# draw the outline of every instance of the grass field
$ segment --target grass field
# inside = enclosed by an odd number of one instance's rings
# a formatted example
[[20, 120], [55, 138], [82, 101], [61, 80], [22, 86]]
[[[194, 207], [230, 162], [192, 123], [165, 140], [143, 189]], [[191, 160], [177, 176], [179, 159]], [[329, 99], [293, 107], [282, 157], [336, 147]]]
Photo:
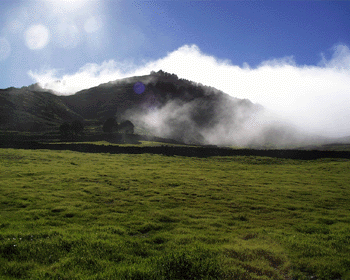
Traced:
[[197, 158], [143, 154], [94, 154], [65, 151], [0, 149], [0, 279], [205, 279], [350, 279], [350, 161], [343, 159], [324, 159], [309, 161], [242, 156]]

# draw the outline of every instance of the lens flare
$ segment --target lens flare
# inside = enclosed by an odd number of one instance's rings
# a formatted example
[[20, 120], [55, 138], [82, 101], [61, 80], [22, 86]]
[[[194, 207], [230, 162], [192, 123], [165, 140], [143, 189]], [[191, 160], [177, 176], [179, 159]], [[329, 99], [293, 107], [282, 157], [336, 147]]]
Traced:
[[32, 26], [26, 31], [25, 36], [26, 43], [28, 48], [32, 50], [37, 50], [42, 49], [48, 44], [50, 35], [48, 28], [43, 25], [39, 24], [40, 25], [34, 25]]
[[138, 82], [134, 84], [133, 88], [135, 93], [140, 94], [142, 94], [145, 90], [145, 86], [142, 82]]

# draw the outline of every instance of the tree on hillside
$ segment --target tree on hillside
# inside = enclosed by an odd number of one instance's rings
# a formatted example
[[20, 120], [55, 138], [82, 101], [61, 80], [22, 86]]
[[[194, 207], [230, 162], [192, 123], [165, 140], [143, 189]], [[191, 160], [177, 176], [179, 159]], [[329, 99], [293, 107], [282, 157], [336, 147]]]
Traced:
[[123, 122], [118, 126], [119, 133], [120, 132], [127, 134], [133, 134], [134, 132], [134, 126], [132, 122], [128, 120], [127, 120]]
[[60, 125], [59, 130], [61, 135], [63, 136], [67, 136], [71, 134], [71, 126], [68, 122], [64, 122], [64, 123]]
[[74, 134], [78, 134], [82, 132], [84, 130], [84, 126], [83, 123], [77, 120], [76, 120], [72, 122], [71, 126], [71, 130]]
[[107, 133], [110, 133], [118, 130], [118, 125], [115, 119], [116, 118], [108, 118], [103, 125], [103, 131]]

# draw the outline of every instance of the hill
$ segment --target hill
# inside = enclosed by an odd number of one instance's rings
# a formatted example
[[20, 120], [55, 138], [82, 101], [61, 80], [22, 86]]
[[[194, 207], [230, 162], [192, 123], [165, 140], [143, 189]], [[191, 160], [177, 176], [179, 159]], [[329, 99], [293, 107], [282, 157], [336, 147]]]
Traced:
[[76, 119], [83, 120], [81, 116], [68, 108], [62, 101], [60, 97], [48, 91], [43, 90], [37, 85], [33, 85], [28, 87], [16, 88], [11, 88], [0, 90], [0, 128], [3, 130], [28, 131], [40, 131], [55, 128], [65, 121], [71, 121]]
[[[302, 133], [296, 128], [271, 116], [263, 107], [248, 100], [235, 98], [212, 87], [202, 85], [184, 79], [180, 79], [175, 75], [160, 71], [152, 72], [148, 75], [132, 77], [114, 81], [81, 91], [69, 96], [60, 96], [51, 91], [45, 90], [36, 84], [28, 87], [0, 89], [0, 130], [39, 131], [57, 129], [59, 125], [66, 121], [80, 120], [88, 124], [94, 123], [101, 126], [107, 118], [114, 117], [120, 122], [126, 119], [132, 121], [139, 130], [147, 134], [170, 139], [189, 144], [210, 144], [232, 146], [260, 147], [264, 146], [269, 148], [321, 144], [327, 143], [328, 139]], [[141, 91], [135, 89], [135, 85], [141, 85]]]
[[[175, 75], [160, 71], [156, 73], [154, 71], [149, 75], [128, 78], [111, 82], [78, 92], [69, 96], [60, 96], [41, 88], [38, 84], [27, 87], [5, 89], [0, 91], [0, 118], [0, 129], [27, 131], [37, 131], [56, 128], [65, 121], [70, 121], [76, 119], [88, 121], [92, 120], [101, 124], [109, 117], [116, 117], [120, 122], [124, 119], [130, 119], [139, 127], [151, 134], [171, 138], [188, 143], [210, 143], [203, 130], [208, 131], [224, 121], [230, 122], [230, 126], [238, 126], [253, 113], [263, 108], [248, 101], [232, 97], [214, 88], [204, 86], [184, 79], [180, 79]], [[144, 92], [140, 95], [134, 91], [134, 85], [138, 82], [145, 86]], [[161, 117], [156, 120], [154, 115], [157, 111]]]
[[[204, 86], [185, 80], [179, 79], [176, 75], [160, 72], [148, 75], [119, 80], [81, 91], [73, 95], [61, 97], [66, 106], [80, 115], [85, 119], [95, 119], [101, 122], [110, 117], [116, 116], [118, 120], [129, 119], [139, 127], [151, 134], [188, 143], [204, 143], [209, 144], [213, 141], [208, 138], [210, 131], [220, 125], [226, 127], [231, 131], [234, 127], [238, 128], [255, 113], [262, 110], [261, 106], [254, 104], [248, 100], [234, 98], [214, 88]], [[145, 84], [145, 91], [140, 95], [134, 91], [134, 86], [137, 82]]]

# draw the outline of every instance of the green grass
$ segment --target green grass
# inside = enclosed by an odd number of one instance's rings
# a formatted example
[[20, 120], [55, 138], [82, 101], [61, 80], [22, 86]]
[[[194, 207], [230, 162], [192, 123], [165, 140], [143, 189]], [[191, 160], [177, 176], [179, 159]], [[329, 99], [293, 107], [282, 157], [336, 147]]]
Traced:
[[207, 158], [171, 157], [147, 154], [138, 155], [126, 154], [93, 154], [65, 151], [0, 149], [0, 279], [311, 279], [350, 279], [350, 191], [349, 180], [350, 160], [323, 159], [308, 161], [253, 157], [217, 157]]

